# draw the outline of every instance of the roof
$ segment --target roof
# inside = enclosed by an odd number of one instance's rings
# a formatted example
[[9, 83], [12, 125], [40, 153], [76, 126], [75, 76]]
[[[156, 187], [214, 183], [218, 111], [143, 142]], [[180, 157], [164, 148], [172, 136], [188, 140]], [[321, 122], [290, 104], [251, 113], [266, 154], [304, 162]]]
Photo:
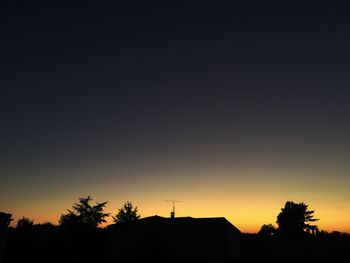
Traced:
[[224, 217], [203, 218], [183, 217], [167, 218], [156, 215], [154, 216], [147, 217], [132, 221], [123, 223], [118, 223], [107, 226], [108, 229], [117, 229], [121, 227], [142, 226], [142, 225], [150, 227], [154, 226], [155, 227], [164, 226], [181, 227], [206, 226], [224, 226], [230, 228], [235, 232], [241, 232]]

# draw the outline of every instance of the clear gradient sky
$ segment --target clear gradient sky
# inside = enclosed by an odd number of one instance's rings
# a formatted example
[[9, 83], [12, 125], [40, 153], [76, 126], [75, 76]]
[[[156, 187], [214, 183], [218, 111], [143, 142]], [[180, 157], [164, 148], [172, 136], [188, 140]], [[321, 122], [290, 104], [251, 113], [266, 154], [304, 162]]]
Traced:
[[305, 202], [320, 220], [318, 224], [321, 229], [350, 232], [350, 26], [347, 5], [331, 1], [290, 1], [234, 1], [230, 5], [204, 1], [196, 4], [137, 2], [109, 5], [48, 1], [31, 3], [11, 1], [1, 9], [0, 148], [0, 211], [12, 213], [15, 219], [25, 215], [39, 222], [55, 222], [78, 198], [90, 195], [98, 202], [109, 201], [106, 210], [114, 214], [127, 199], [137, 205], [142, 216], [158, 215], [168, 216], [172, 208], [167, 199], [184, 200], [176, 206], [176, 216], [211, 217], [224, 216], [244, 232], [256, 232], [262, 224], [275, 223], [277, 215], [286, 201]]

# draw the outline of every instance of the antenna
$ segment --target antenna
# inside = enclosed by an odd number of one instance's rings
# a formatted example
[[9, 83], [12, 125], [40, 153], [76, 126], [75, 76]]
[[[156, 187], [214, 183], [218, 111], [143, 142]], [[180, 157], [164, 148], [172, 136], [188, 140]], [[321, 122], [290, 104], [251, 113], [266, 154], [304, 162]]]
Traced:
[[164, 200], [167, 202], [172, 202], [173, 206], [172, 212], [170, 213], [170, 217], [173, 218], [175, 218], [175, 203], [178, 202], [183, 202], [185, 201], [177, 200]]

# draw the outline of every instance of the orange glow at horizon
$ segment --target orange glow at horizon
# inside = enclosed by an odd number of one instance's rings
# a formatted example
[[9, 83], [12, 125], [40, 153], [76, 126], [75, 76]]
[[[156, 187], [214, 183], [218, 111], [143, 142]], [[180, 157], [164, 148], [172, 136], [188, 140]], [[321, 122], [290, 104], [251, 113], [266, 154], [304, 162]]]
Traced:
[[[15, 221], [21, 216], [25, 216], [35, 220], [35, 224], [50, 221], [56, 225], [61, 214], [67, 212], [78, 199], [90, 195], [97, 202], [108, 201], [105, 211], [112, 214], [107, 220], [107, 224], [112, 223], [112, 215], [116, 214], [125, 201], [132, 201], [137, 207], [142, 217], [156, 215], [168, 217], [173, 205], [164, 201], [168, 199], [184, 200], [176, 205], [176, 216], [207, 217], [224, 217], [243, 232], [253, 233], [258, 231], [263, 224], [271, 224], [276, 225], [276, 218], [286, 201], [304, 202], [309, 206], [309, 210], [315, 210], [314, 217], [321, 219], [316, 222], [320, 230], [350, 232], [350, 226], [347, 220], [350, 216], [350, 197], [346, 188], [350, 181], [345, 176], [343, 181], [334, 182], [329, 179], [317, 178], [311, 174], [309, 180], [304, 180], [302, 184], [293, 178], [294, 172], [285, 173], [283, 177], [279, 177], [280, 171], [270, 170], [264, 173], [254, 170], [238, 170], [234, 171], [218, 170], [213, 176], [213, 171], [182, 171], [176, 170], [167, 177], [162, 177], [163, 170], [151, 171], [146, 176], [147, 180], [132, 178], [123, 181], [118, 178], [108, 177], [98, 180], [93, 176], [83, 184], [79, 182], [73, 182], [69, 185], [56, 185], [51, 189], [44, 189], [43, 194], [31, 195], [25, 198], [25, 193], [13, 195], [10, 203], [1, 205], [4, 212], [12, 213]], [[231, 176], [239, 173], [242, 176]], [[116, 173], [116, 171], [109, 171], [109, 173]]]
[[[224, 217], [243, 232], [250, 233], [258, 232], [262, 224], [272, 224], [276, 226], [276, 218], [285, 201], [280, 198], [276, 198], [276, 200], [252, 200], [236, 202], [228, 199], [222, 200], [223, 199], [215, 200], [211, 199], [205, 200], [201, 198], [191, 200], [187, 197], [185, 202], [176, 204], [176, 216], [179, 217], [189, 216], [194, 217]], [[57, 225], [59, 217], [62, 213], [66, 213], [77, 199], [73, 199], [65, 202], [47, 205], [48, 204], [39, 204], [35, 207], [22, 207], [15, 210], [6, 209], [6, 212], [13, 213], [14, 219], [12, 226], [14, 226], [19, 217], [24, 216], [34, 219], [35, 223], [51, 222]], [[309, 209], [315, 210], [315, 218], [321, 219], [316, 222], [320, 229], [328, 231], [333, 231], [350, 232], [350, 227], [347, 220], [350, 216], [350, 209], [334, 208], [312, 202], [308, 202], [303, 199], [294, 201], [303, 201], [309, 204]], [[112, 215], [115, 215], [124, 202], [128, 200], [132, 201], [138, 208], [139, 213], [144, 217], [156, 215], [168, 217], [172, 208], [171, 204], [167, 203], [163, 200], [142, 197], [138, 197], [133, 199], [124, 198], [108, 203], [105, 211], [111, 213], [104, 225], [113, 223]], [[101, 202], [107, 200], [106, 198], [95, 198], [96, 201]], [[57, 207], [61, 208], [57, 212]]]
[[[236, 207], [239, 212], [225, 212], [225, 209], [221, 210], [221, 209], [216, 210], [215, 208], [204, 210], [189, 209], [189, 205], [180, 205], [176, 207], [176, 216], [180, 217], [184, 216], [199, 217], [224, 217], [243, 232], [252, 233], [258, 232], [262, 224], [272, 224], [276, 226], [275, 220], [280, 209], [260, 208], [246, 206], [245, 208]], [[315, 218], [321, 218], [316, 223], [321, 230], [332, 231], [350, 232], [350, 228], [346, 218], [350, 218], [350, 213], [343, 213], [343, 211], [334, 210], [329, 213], [316, 210], [315, 213]], [[47, 208], [44, 216], [37, 212], [31, 212], [25, 209], [21, 210], [13, 214], [15, 220], [13, 221], [12, 226], [14, 226], [19, 217], [24, 216], [34, 219], [35, 223], [51, 222], [57, 225], [59, 217], [62, 213], [66, 213], [66, 210], [58, 211], [51, 211]], [[161, 216], [168, 217], [171, 210], [171, 206], [159, 204], [159, 206], [142, 208], [142, 204], [134, 202], [134, 204], [138, 205], [139, 211], [142, 217], [157, 215]], [[103, 224], [104, 225], [112, 224], [113, 222], [112, 216], [118, 211], [117, 207], [113, 209], [109, 206], [105, 209], [112, 214], [107, 219], [107, 223]], [[120, 201], [120, 206], [123, 204]]]

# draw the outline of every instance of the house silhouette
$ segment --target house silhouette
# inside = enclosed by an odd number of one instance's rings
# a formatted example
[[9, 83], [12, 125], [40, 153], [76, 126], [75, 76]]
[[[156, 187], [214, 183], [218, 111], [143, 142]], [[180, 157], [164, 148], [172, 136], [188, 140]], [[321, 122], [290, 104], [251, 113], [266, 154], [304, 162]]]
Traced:
[[227, 220], [223, 217], [215, 218], [195, 218], [189, 217], [167, 218], [156, 216], [149, 217], [124, 223], [116, 223], [107, 227], [106, 253], [107, 261], [112, 262], [171, 262], [177, 263], [194, 262], [211, 262], [224, 263], [233, 262], [238, 258], [240, 249], [240, 231]]

